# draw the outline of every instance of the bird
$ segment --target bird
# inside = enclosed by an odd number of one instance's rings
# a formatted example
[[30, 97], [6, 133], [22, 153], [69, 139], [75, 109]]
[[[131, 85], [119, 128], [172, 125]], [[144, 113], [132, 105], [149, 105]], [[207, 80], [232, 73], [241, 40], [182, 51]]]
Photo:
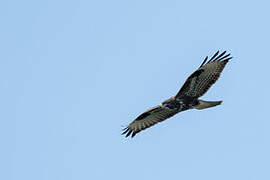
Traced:
[[221, 73], [228, 62], [232, 59], [231, 54], [226, 54], [226, 50], [220, 54], [218, 50], [208, 61], [208, 56], [206, 56], [199, 68], [188, 77], [176, 95], [171, 97], [160, 104], [149, 109], [141, 114], [133, 121], [129, 125], [123, 129], [122, 135], [126, 135], [124, 136], [129, 138], [130, 134], [132, 138], [139, 132], [171, 117], [180, 112], [195, 108], [196, 109], [201, 110], [219, 105], [223, 102], [221, 101], [206, 101], [199, 98], [205, 94], [209, 89], [219, 78]]

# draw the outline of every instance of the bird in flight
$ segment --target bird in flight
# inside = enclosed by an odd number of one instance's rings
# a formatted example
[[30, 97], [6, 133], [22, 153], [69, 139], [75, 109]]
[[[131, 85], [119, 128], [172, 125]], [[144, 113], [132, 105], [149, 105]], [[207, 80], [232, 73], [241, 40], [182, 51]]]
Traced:
[[169, 118], [182, 111], [194, 108], [200, 110], [220, 105], [223, 101], [205, 101], [198, 98], [203, 96], [209, 89], [217, 80], [228, 61], [231, 59], [230, 54], [226, 54], [226, 51], [222, 52], [220, 55], [218, 50], [209, 60], [207, 55], [200, 67], [188, 77], [184, 84], [176, 95], [170, 98], [163, 102], [159, 105], [151, 108], [140, 115], [124, 129], [122, 134], [125, 134], [126, 137], [130, 136], [133, 137], [141, 131]]

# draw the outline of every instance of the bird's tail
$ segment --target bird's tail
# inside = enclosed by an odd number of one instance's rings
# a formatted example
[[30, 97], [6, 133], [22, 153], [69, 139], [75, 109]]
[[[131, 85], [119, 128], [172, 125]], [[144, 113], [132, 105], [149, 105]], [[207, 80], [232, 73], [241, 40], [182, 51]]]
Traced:
[[196, 109], [200, 110], [216, 106], [221, 104], [223, 102], [221, 101], [209, 101], [197, 100], [199, 101], [198, 105], [194, 106]]

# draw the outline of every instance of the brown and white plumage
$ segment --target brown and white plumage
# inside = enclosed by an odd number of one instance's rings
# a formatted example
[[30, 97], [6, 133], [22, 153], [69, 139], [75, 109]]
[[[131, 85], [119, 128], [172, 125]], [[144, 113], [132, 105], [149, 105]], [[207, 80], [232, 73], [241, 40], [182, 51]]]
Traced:
[[188, 77], [184, 84], [179, 91], [176, 96], [174, 96], [165, 101], [161, 104], [150, 109], [146, 111], [139, 116], [125, 128], [122, 134], [126, 134], [127, 138], [130, 134], [132, 138], [140, 131], [152, 126], [159, 122], [163, 121], [171, 117], [179, 112], [194, 108], [199, 109], [203, 109], [212, 107], [221, 104], [222, 101], [205, 101], [197, 99], [206, 93], [212, 85], [216, 82], [225, 66], [230, 59], [231, 59], [230, 54], [225, 55], [226, 51], [220, 54], [218, 50], [208, 62], [208, 57], [206, 57], [200, 67]]

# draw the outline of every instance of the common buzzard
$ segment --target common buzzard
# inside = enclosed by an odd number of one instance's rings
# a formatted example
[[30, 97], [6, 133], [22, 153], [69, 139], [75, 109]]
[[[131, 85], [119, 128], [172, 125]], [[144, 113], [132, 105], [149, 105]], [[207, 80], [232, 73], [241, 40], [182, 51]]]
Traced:
[[130, 134], [132, 138], [139, 132], [169, 118], [182, 111], [195, 108], [200, 110], [220, 105], [223, 101], [205, 101], [198, 98], [204, 95], [212, 85], [216, 82], [225, 66], [230, 59], [232, 59], [228, 53], [226, 56], [226, 51], [220, 54], [218, 50], [209, 61], [207, 55], [200, 67], [188, 77], [184, 84], [176, 95], [163, 102], [159, 105], [152, 108], [146, 111], [140, 115], [123, 130], [123, 135], [124, 133], [127, 138]]

